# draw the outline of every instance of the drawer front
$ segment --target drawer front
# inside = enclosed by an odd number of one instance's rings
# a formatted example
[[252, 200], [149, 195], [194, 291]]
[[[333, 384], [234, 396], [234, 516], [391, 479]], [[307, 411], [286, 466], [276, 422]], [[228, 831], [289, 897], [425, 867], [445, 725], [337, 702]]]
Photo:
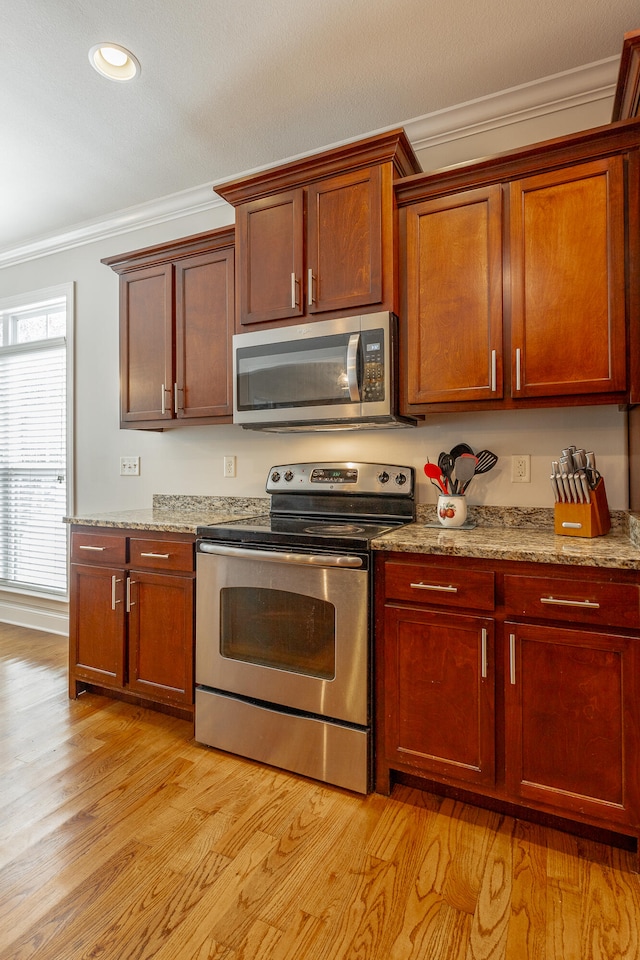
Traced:
[[506, 575], [505, 580], [505, 611], [508, 616], [524, 616], [533, 618], [567, 621], [582, 624], [625, 627], [636, 629], [640, 626], [640, 594], [638, 585], [596, 581], [592, 582], [579, 579], [518, 576]]
[[120, 535], [93, 533], [83, 533], [71, 532], [71, 561], [85, 564], [104, 563], [115, 565], [124, 565], [126, 561], [126, 537]]
[[130, 543], [130, 567], [158, 571], [182, 572], [191, 573], [194, 569], [194, 542], [167, 540], [143, 539], [131, 538]]
[[495, 580], [493, 571], [476, 571], [451, 567], [389, 561], [385, 565], [385, 593], [388, 600], [408, 601], [412, 603], [461, 607], [486, 611], [493, 611], [495, 604]]

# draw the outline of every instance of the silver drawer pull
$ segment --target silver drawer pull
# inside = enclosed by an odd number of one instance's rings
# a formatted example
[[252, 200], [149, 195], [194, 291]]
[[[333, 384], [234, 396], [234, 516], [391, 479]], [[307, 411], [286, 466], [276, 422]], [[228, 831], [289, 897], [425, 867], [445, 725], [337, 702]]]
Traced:
[[116, 609], [116, 605], [122, 601], [118, 599], [116, 597], [117, 584], [123, 581], [114, 574], [111, 579], [111, 609], [115, 611]]
[[81, 550], [92, 551], [102, 552], [107, 548], [100, 546], [85, 545], [81, 545], [77, 548]]
[[410, 583], [410, 587], [415, 589], [435, 591], [437, 592], [458, 593], [458, 588], [452, 585], [447, 586], [435, 584], [427, 584], [420, 582], [422, 583]]
[[601, 608], [599, 603], [587, 600], [580, 600], [560, 599], [552, 597], [541, 597], [540, 602], [544, 604], [559, 605], [563, 606], [580, 607], [596, 609]]
[[162, 554], [150, 552], [141, 552], [140, 557], [162, 559], [170, 559], [170, 553]]
[[486, 628], [482, 628], [481, 635], [481, 676], [483, 680], [487, 678], [488, 665], [487, 662], [487, 646], [488, 634]]

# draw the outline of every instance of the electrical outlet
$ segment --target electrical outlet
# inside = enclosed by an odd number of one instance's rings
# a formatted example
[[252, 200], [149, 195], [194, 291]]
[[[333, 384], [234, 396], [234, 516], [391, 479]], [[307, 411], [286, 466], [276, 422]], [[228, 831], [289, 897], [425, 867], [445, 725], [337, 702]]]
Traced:
[[530, 455], [517, 455], [511, 457], [511, 482], [516, 482], [527, 483], [531, 481], [530, 466]]
[[120, 476], [139, 476], [140, 472], [140, 456], [134, 456], [132, 457], [120, 457]]
[[235, 478], [236, 474], [236, 456], [234, 455], [223, 456], [223, 476], [227, 478]]

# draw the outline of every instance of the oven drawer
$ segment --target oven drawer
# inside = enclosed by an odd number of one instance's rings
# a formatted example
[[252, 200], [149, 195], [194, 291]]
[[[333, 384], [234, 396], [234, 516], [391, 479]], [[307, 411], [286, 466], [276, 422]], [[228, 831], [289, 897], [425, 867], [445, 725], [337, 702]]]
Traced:
[[406, 601], [416, 604], [442, 605], [488, 611], [492, 611], [495, 606], [495, 574], [491, 571], [481, 571], [427, 564], [402, 562], [393, 560], [385, 562], [385, 595], [387, 601]]
[[170, 540], [142, 539], [131, 538], [130, 543], [130, 564], [133, 568], [160, 571], [180, 572], [191, 573], [194, 569], [194, 544], [189, 542]]
[[577, 577], [558, 578], [506, 575], [504, 581], [505, 612], [510, 617], [517, 616], [552, 620], [569, 621], [573, 623], [624, 627], [635, 629], [640, 628], [640, 589], [637, 585], [602, 581], [588, 581]]

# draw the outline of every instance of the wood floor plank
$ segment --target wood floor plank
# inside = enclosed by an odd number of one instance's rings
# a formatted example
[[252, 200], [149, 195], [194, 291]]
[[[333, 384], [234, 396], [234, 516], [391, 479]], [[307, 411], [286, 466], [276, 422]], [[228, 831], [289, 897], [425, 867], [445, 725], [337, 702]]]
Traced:
[[0, 624], [0, 757], [0, 960], [332, 960], [639, 960], [640, 877], [630, 871], [635, 859], [627, 852], [398, 785], [390, 797], [356, 795], [195, 744], [191, 723], [91, 693], [70, 702], [67, 691], [65, 638]]

